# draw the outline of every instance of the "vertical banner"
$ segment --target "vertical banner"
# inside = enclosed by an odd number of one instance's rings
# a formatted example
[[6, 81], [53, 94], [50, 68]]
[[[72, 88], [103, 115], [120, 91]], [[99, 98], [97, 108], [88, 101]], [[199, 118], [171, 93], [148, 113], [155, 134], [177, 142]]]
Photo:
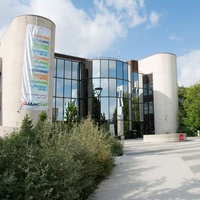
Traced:
[[25, 109], [36, 110], [47, 110], [48, 106], [48, 84], [49, 78], [50, 58], [51, 30], [44, 27], [29, 24], [27, 27], [25, 47], [24, 57], [23, 76], [22, 88], [21, 101], [21, 107]]

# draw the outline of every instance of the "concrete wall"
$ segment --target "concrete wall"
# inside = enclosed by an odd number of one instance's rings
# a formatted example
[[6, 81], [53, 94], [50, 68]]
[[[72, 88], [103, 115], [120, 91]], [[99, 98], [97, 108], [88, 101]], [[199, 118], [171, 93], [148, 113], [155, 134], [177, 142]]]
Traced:
[[164, 134], [148, 135], [144, 135], [143, 137], [143, 141], [146, 142], [172, 142], [185, 141], [187, 140], [186, 133], [171, 133], [169, 134]]
[[1, 40], [0, 52], [0, 56], [2, 59], [2, 105], [1, 109], [2, 117], [2, 122], [0, 125], [8, 127], [20, 127], [22, 120], [27, 113], [32, 119], [34, 123], [37, 121], [38, 115], [41, 111], [21, 109], [21, 96], [22, 88], [23, 68], [24, 58], [25, 44], [26, 28], [28, 24], [36, 25], [41, 26], [47, 28], [51, 30], [51, 38], [50, 61], [49, 84], [48, 112], [47, 110], [49, 119], [51, 122], [52, 112], [52, 107], [53, 85], [54, 57], [55, 39], [55, 24], [51, 21], [43, 17], [32, 15], [24, 15], [15, 18], [12, 22], [3, 36]]
[[177, 117], [178, 113], [178, 91], [177, 74], [177, 70], [176, 57], [174, 54], [165, 53], [161, 54], [156, 54], [139, 61], [139, 71], [146, 74], [153, 73], [153, 84], [154, 106], [155, 129], [155, 134], [174, 133], [177, 131], [178, 125]]

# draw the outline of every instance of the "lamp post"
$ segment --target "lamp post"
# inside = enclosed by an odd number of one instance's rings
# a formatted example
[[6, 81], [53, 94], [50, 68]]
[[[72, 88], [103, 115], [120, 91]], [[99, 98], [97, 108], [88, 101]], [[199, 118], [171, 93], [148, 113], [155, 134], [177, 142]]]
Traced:
[[95, 94], [97, 95], [98, 105], [98, 126], [100, 126], [101, 121], [100, 117], [101, 119], [101, 107], [100, 100], [100, 96], [102, 92], [103, 88], [99, 87], [95, 88]]

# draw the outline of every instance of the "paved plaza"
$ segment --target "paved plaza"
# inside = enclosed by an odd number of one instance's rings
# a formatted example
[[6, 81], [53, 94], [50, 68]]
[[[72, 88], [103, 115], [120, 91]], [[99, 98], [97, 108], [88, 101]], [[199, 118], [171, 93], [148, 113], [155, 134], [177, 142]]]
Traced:
[[110, 176], [104, 181], [100, 185], [96, 192], [90, 199], [93, 200], [200, 200], [200, 138], [188, 138], [187, 141], [181, 142], [159, 143], [148, 143], [144, 142], [140, 139], [130, 140], [124, 140], [124, 145], [125, 155], [116, 159], [116, 166]]

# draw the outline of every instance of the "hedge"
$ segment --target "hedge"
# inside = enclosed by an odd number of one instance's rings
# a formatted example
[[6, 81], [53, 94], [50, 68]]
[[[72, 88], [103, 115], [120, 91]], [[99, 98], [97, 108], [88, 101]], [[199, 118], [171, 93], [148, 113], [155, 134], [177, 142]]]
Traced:
[[11, 199], [20, 200], [34, 200], [43, 199], [52, 200], [57, 199], [74, 200], [87, 199], [89, 195], [93, 192], [99, 183], [112, 171], [114, 164], [114, 156], [123, 154], [123, 145], [114, 139], [107, 133], [94, 124], [92, 120], [88, 118], [70, 128], [64, 123], [56, 123], [52, 124], [40, 119], [34, 128], [31, 120], [26, 115], [19, 132], [13, 132], [9, 137], [0, 138], [0, 199], [5, 200]]

